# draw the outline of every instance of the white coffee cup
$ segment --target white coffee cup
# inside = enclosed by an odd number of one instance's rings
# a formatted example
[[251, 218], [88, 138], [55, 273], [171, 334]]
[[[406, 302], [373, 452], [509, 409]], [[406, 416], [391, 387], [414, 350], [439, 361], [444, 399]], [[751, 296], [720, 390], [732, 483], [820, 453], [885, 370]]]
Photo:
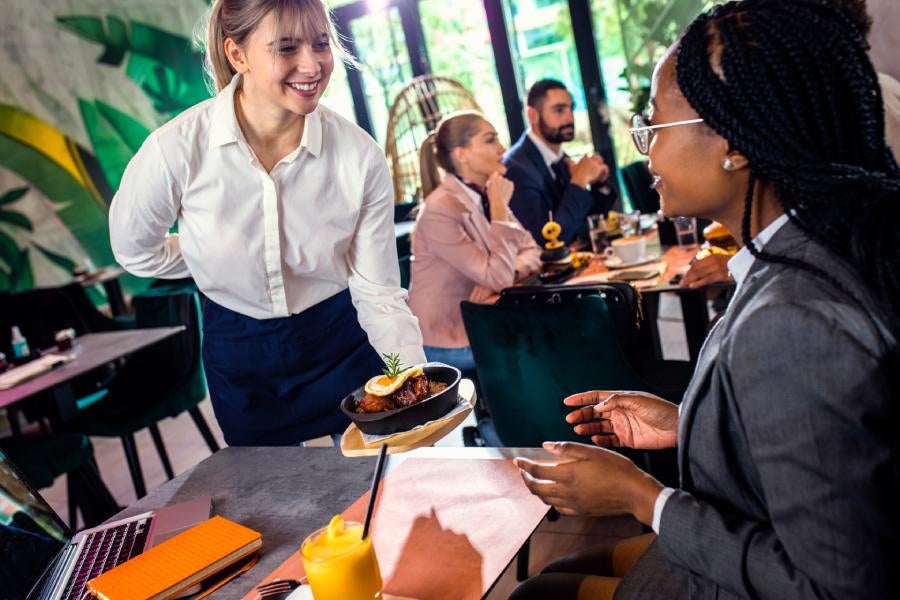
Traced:
[[622, 263], [630, 263], [639, 261], [644, 258], [646, 250], [646, 238], [639, 236], [627, 236], [613, 240], [610, 247], [606, 249], [605, 254], [609, 256], [615, 255], [620, 259]]

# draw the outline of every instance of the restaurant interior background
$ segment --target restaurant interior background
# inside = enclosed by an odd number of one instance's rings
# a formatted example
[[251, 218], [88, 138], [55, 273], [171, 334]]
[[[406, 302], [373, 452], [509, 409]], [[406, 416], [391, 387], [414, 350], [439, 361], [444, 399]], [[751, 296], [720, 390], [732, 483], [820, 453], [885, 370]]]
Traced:
[[[91, 269], [114, 263], [108, 240], [107, 210], [125, 167], [150, 131], [210, 95], [203, 74], [201, 49], [195, 43], [209, 0], [4, 0], [0, 70], [0, 291], [16, 291], [68, 282], [75, 268]], [[525, 128], [522, 97], [529, 83], [546, 76], [560, 78], [575, 95], [577, 139], [566, 148], [572, 155], [595, 149], [619, 167], [638, 159], [625, 132], [627, 116], [644, 105], [653, 62], [680, 29], [710, 2], [698, 0], [330, 0], [337, 25], [362, 68], [355, 70], [338, 65], [322, 102], [367, 130], [382, 146], [385, 142], [389, 109], [399, 91], [416, 76], [430, 73], [455, 79], [470, 91], [500, 133], [504, 145], [516, 139]], [[900, 1], [868, 0], [869, 11], [874, 17], [872, 56], [877, 68], [900, 79], [900, 35]], [[123, 277], [126, 293], [141, 290], [141, 281]], [[90, 291], [96, 304], [105, 303], [99, 288]]]

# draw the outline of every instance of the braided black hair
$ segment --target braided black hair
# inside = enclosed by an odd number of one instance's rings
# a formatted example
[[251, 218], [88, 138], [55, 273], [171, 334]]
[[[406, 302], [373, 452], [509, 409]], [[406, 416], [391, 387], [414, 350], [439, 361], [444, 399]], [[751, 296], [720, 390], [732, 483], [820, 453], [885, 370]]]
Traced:
[[[900, 315], [900, 170], [886, 144], [883, 106], [877, 77], [865, 50], [864, 34], [855, 19], [826, 0], [745, 0], [721, 5], [695, 19], [680, 39], [676, 60], [677, 82], [682, 93], [703, 121], [749, 159], [751, 171], [742, 226], [743, 243], [757, 259], [800, 267], [829, 281], [856, 299], [855, 295], [828, 273], [805, 262], [760, 251], [750, 240], [750, 218], [756, 181], [771, 180], [779, 202], [791, 221], [808, 236], [849, 261], [894, 316]], [[713, 64], [714, 46], [722, 47], [718, 65]]]

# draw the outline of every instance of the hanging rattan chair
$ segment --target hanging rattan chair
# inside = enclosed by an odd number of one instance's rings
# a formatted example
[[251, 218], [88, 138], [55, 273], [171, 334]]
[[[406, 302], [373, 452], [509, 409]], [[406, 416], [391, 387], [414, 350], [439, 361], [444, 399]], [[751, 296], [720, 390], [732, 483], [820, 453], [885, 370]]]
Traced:
[[453, 79], [432, 75], [424, 75], [415, 78], [399, 93], [390, 110], [386, 138], [386, 152], [392, 172], [396, 202], [400, 204], [421, 199], [421, 190], [418, 151], [425, 138], [445, 115], [455, 111], [468, 109], [481, 110], [474, 97], [463, 85]]

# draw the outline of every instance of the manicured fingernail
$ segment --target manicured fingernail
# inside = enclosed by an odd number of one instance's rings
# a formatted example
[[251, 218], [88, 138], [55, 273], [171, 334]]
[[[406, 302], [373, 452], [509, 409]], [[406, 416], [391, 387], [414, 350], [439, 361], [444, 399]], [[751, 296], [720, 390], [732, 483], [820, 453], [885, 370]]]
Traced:
[[556, 449], [558, 443], [554, 442], [544, 442], [543, 445], [544, 449], [548, 450], [552, 450]]

